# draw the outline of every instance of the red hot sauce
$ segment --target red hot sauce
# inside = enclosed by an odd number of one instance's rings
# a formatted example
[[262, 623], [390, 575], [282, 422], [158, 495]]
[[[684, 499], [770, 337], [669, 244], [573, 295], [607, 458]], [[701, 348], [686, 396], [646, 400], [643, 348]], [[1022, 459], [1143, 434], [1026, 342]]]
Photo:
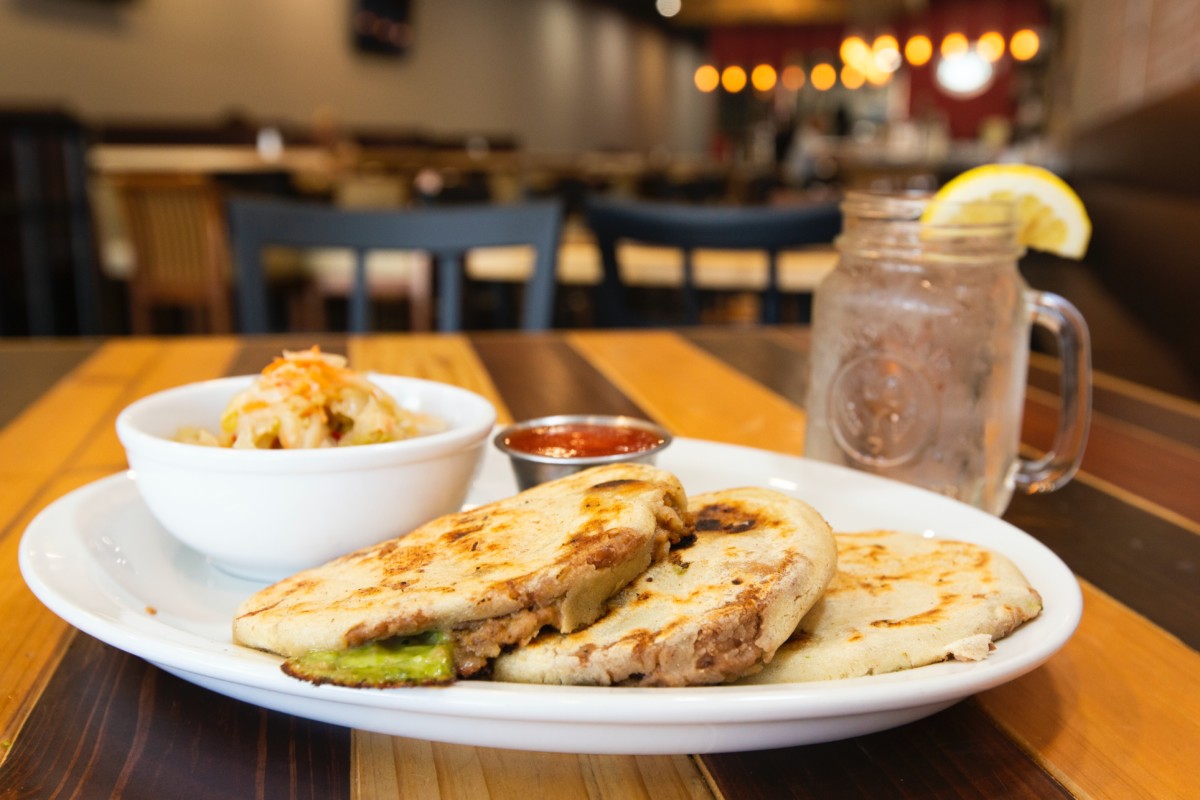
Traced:
[[513, 431], [503, 440], [509, 448], [530, 454], [556, 458], [587, 458], [636, 453], [653, 449], [663, 442], [663, 438], [654, 432], [639, 428], [581, 423], [541, 426]]

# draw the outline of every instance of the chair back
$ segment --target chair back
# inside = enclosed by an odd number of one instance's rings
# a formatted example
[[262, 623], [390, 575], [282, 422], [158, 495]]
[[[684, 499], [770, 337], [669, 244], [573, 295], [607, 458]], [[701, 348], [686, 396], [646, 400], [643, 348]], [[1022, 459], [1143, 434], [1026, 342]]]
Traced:
[[762, 250], [768, 254], [768, 277], [761, 310], [761, 320], [765, 323], [779, 322], [778, 254], [781, 250], [832, 241], [841, 229], [841, 214], [836, 204], [789, 207], [746, 207], [700, 206], [591, 197], [584, 206], [586, 220], [595, 237], [602, 261], [603, 273], [599, 296], [599, 316], [602, 326], [625, 326], [637, 324], [626, 295], [617, 255], [618, 241], [631, 240], [646, 244], [675, 247], [683, 252], [684, 323], [699, 323], [699, 297], [692, 265], [692, 253], [698, 249]]
[[428, 251], [436, 264], [438, 288], [437, 311], [438, 330], [453, 331], [463, 328], [464, 255], [474, 248], [532, 244], [536, 252], [533, 274], [525, 286], [520, 327], [527, 330], [545, 330], [552, 326], [558, 245], [561, 233], [562, 211], [558, 203], [544, 202], [509, 205], [481, 205], [410, 210], [353, 210], [308, 204], [247, 198], [231, 200], [228, 207], [230, 231], [238, 284], [240, 323], [244, 333], [272, 331], [268, 314], [261, 252], [266, 245], [351, 248], [355, 255], [354, 286], [350, 297], [349, 326], [351, 332], [365, 332], [369, 326], [369, 301], [370, 285], [366, 269], [366, 252], [376, 249]]
[[207, 318], [208, 332], [230, 332], [232, 325], [229, 249], [220, 190], [208, 177], [188, 174], [137, 174], [113, 177], [112, 182], [121, 206], [126, 233], [134, 251], [135, 269], [130, 282], [131, 325], [135, 333], [149, 333], [152, 329], [152, 311], [158, 305], [176, 305], [190, 308]]

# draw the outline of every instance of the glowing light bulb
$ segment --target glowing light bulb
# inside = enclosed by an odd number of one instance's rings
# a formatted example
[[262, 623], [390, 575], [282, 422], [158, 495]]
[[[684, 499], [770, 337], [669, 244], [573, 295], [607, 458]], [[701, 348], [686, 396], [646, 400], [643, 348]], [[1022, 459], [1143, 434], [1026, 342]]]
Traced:
[[678, 14], [681, 9], [682, 4], [682, 0], [656, 0], [656, 9], [661, 16], [669, 18]]
[[914, 66], [922, 66], [930, 61], [932, 56], [933, 48], [931, 40], [925, 35], [915, 35], [906, 42], [904, 54], [909, 63]]
[[944, 58], [949, 58], [966, 53], [969, 48], [969, 43], [965, 35], [961, 33], [955, 32], [946, 35], [942, 41], [940, 50], [941, 54]]
[[980, 56], [989, 62], [994, 63], [1003, 57], [1006, 47], [1005, 39], [1002, 34], [995, 31], [990, 31], [981, 35], [977, 43], [976, 48]]
[[694, 74], [694, 83], [698, 90], [705, 93], [709, 93], [715, 90], [720, 83], [720, 74], [714, 66], [710, 65], [699, 66]]
[[821, 63], [814, 66], [811, 71], [810, 77], [813, 87], [822, 92], [831, 89], [837, 82], [837, 72], [831, 64], [825, 63]]
[[1013, 58], [1019, 61], [1028, 61], [1036, 56], [1040, 47], [1040, 40], [1037, 33], [1030, 29], [1022, 29], [1014, 33], [1008, 45]]
[[789, 65], [783, 69], [781, 76], [781, 81], [785, 89], [789, 91], [799, 91], [804, 85], [806, 81], [806, 76], [803, 68], [797, 65]]
[[861, 70], [865, 66], [865, 62], [873, 56], [871, 48], [862, 38], [856, 36], [850, 36], [843, 41], [839, 50], [839, 55], [843, 63], [855, 66]]
[[721, 85], [728, 93], [737, 93], [743, 90], [747, 83], [747, 76], [745, 70], [741, 67], [736, 65], [727, 67], [722, 71], [721, 78]]
[[775, 87], [777, 80], [777, 74], [775, 69], [771, 66], [764, 63], [756, 66], [753, 70], [750, 78], [751, 82], [755, 89], [761, 92], [767, 92]]

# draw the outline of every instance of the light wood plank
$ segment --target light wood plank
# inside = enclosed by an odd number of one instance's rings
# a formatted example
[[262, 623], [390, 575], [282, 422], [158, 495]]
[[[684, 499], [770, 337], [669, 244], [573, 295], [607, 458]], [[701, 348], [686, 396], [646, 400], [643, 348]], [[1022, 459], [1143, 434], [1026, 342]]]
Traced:
[[1020, 679], [980, 695], [982, 706], [1060, 781], [1078, 796], [1102, 798], [1178, 798], [1194, 796], [1200, 763], [1200, 654], [1088, 583], [1083, 582], [1085, 608], [1080, 627], [1065, 647], [1041, 668]]
[[375, 335], [369, 338], [352, 338], [348, 344], [348, 358], [355, 368], [428, 379], [455, 385], [482, 395], [496, 407], [499, 424], [512, 422], [512, 417], [482, 363], [465, 336], [441, 334], [411, 335]]
[[106, 410], [96, 434], [88, 440], [75, 461], [75, 466], [81, 468], [105, 468], [114, 471], [126, 468], [124, 451], [116, 435], [115, 424], [118, 413], [129, 403], [153, 393], [197, 381], [223, 377], [241, 347], [234, 338], [187, 338], [163, 340], [152, 360], [144, 365], [136, 380], [129, 384], [115, 405]]
[[447, 744], [355, 731], [353, 741], [354, 761], [352, 786], [355, 798], [393, 797], [448, 800], [486, 798], [493, 800], [527, 800], [534, 797], [551, 797], [562, 800], [709, 800], [713, 797], [694, 762], [686, 756], [608, 756], [541, 753]]
[[803, 451], [805, 416], [802, 409], [675, 334], [667, 332], [590, 332], [569, 335], [568, 341], [610, 380], [655, 418], [679, 435], [733, 443], [798, 455]]

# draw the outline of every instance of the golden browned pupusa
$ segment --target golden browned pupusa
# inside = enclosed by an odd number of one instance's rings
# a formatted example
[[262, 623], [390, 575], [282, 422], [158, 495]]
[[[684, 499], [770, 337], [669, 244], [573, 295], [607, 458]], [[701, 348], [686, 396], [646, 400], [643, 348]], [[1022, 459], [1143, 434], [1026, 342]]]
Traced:
[[999, 554], [973, 544], [891, 531], [837, 534], [838, 571], [820, 602], [808, 613], [768, 667], [749, 681], [756, 683], [838, 679], [891, 672], [950, 659], [977, 660], [987, 657], [995, 642], [1041, 612], [1041, 598], [1013, 563]]
[[313, 651], [341, 650], [377, 640], [434, 630], [447, 632], [455, 642], [455, 665], [460, 676], [476, 673], [504, 647], [525, 642], [546, 625], [570, 632], [601, 615], [606, 599], [668, 552], [670, 544], [689, 532], [686, 498], [677, 479], [668, 472], [644, 465], [618, 464], [588, 470], [491, 504], [434, 520], [403, 537], [358, 551], [265, 588], [242, 604], [234, 620], [234, 641], [289, 657]]
[[774, 652], [824, 590], [835, 569], [835, 547], [829, 527], [815, 510], [798, 500], [767, 489], [752, 487], [697, 495], [688, 504], [695, 518], [695, 535], [678, 542], [667, 560], [656, 564], [612, 599], [609, 613], [590, 626], [571, 634], [545, 633], [523, 648], [504, 654], [494, 664], [494, 677], [509, 681], [606, 685], [679, 686], [721, 683], [758, 669]]

